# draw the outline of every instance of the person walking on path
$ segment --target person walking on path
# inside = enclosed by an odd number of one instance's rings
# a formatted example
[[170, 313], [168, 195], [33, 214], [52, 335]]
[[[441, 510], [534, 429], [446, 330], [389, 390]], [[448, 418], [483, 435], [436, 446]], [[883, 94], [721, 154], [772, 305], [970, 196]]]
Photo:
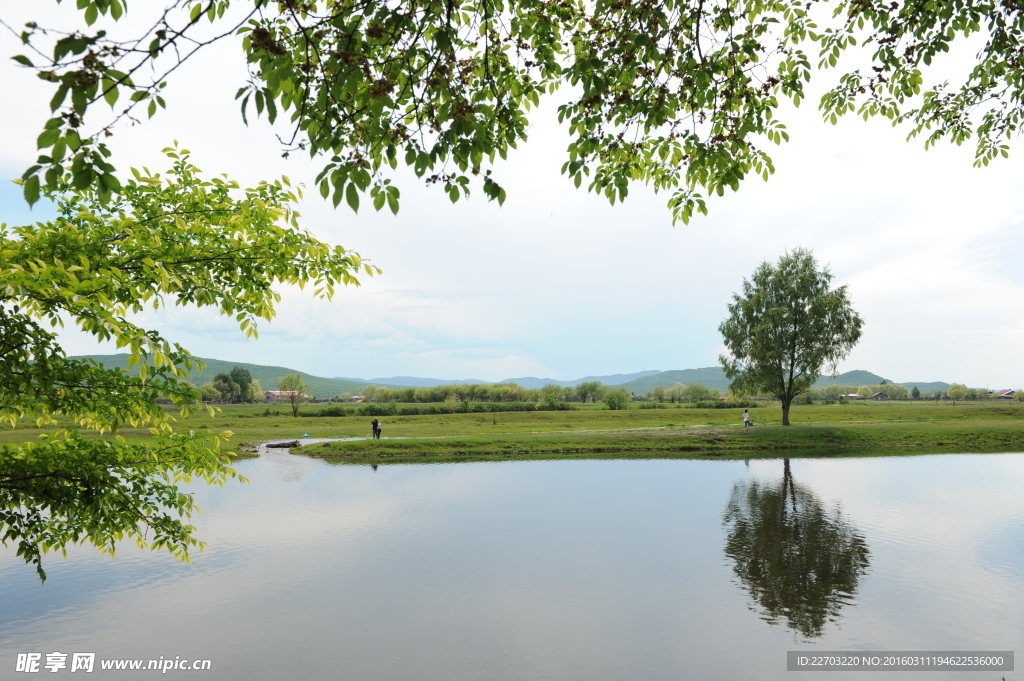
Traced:
[[372, 439], [379, 439], [381, 426], [377, 418], [373, 418], [371, 422], [372, 430]]
[[750, 421], [749, 411], [745, 409], [743, 413], [744, 428], [751, 426], [754, 424]]

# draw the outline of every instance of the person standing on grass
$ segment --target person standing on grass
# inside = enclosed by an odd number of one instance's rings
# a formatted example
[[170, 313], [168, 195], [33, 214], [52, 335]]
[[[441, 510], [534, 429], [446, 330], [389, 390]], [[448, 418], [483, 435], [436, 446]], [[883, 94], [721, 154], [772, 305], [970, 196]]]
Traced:
[[380, 424], [377, 418], [373, 418], [371, 422], [372, 432], [372, 439], [378, 439], [379, 437]]
[[753, 425], [750, 420], [749, 412], [745, 409], [743, 413], [744, 428], [748, 427]]

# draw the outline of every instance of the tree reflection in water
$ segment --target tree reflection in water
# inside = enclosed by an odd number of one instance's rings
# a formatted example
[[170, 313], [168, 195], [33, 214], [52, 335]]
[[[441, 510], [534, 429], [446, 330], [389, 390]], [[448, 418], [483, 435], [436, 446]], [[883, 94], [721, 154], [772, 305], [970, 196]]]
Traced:
[[838, 510], [827, 510], [808, 488], [794, 483], [789, 462], [786, 458], [782, 482], [763, 483], [756, 481], [736, 483], [722, 520], [727, 529], [726, 556], [734, 562], [734, 572], [759, 608], [763, 619], [774, 625], [784, 620], [789, 627], [807, 638], [820, 637], [827, 622], [838, 622], [843, 606], [852, 603], [859, 581], [869, 567], [869, 551], [863, 538]]

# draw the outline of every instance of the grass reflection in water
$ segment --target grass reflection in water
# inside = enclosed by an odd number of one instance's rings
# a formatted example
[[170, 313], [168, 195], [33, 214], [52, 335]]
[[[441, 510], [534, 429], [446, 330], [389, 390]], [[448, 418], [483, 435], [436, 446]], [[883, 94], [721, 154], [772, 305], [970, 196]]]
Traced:
[[782, 622], [806, 638], [819, 638], [828, 622], [837, 622], [845, 605], [852, 604], [859, 582], [868, 569], [870, 553], [863, 537], [843, 516], [839, 510], [826, 508], [810, 489], [794, 482], [789, 462], [786, 458], [782, 480], [773, 482], [745, 481], [734, 484], [723, 518], [727, 533], [725, 554], [732, 562], [737, 581], [750, 595], [763, 619], [773, 625]]

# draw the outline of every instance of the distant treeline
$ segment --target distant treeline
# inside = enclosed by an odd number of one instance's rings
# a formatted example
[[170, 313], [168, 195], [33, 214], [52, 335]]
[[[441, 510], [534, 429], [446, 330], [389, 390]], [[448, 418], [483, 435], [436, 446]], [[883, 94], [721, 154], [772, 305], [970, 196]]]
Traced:
[[596, 381], [582, 383], [574, 387], [563, 387], [552, 383], [536, 389], [528, 389], [514, 383], [461, 385], [461, 384], [414, 388], [391, 388], [368, 385], [361, 395], [371, 402], [384, 403], [394, 402], [409, 403], [475, 402], [480, 403], [538, 403], [593, 402], [600, 401], [603, 395], [609, 388]]
[[[877, 385], [863, 385], [859, 386], [835, 384], [811, 389], [797, 398], [799, 403], [814, 400], [870, 399], [880, 393], [886, 396], [881, 399], [898, 400], [923, 399], [948, 399], [952, 396], [943, 391], [921, 391], [916, 388], [908, 388], [900, 384], [885, 383]], [[644, 396], [654, 403], [671, 402], [698, 402], [722, 400], [726, 403], [738, 403], [739, 397], [728, 391], [723, 395], [717, 390], [708, 388], [698, 383], [688, 386], [678, 383], [672, 388], [657, 386]], [[987, 390], [970, 388], [959, 386], [963, 390], [955, 398], [971, 401], [988, 399], [989, 395]], [[747, 396], [747, 399], [758, 396]]]
[[[912, 398], [911, 391], [904, 386], [893, 384], [883, 384], [871, 386], [857, 386], [834, 384], [825, 387], [813, 388], [808, 393], [813, 399], [832, 400], [837, 400], [845, 396], [856, 396], [860, 399], [869, 399], [877, 393], [883, 393], [891, 400], [904, 400]], [[919, 390], [918, 396], [922, 395]]]
[[539, 411], [564, 411], [572, 409], [570, 403], [493, 402], [488, 403], [472, 402], [455, 402], [447, 401], [442, 403], [417, 405], [400, 404], [396, 402], [382, 403], [371, 403], [354, 406], [331, 405], [320, 410], [302, 414], [306, 416], [317, 417], [438, 415], [454, 413], [479, 413]]
[[[400, 404], [396, 402], [382, 403], [368, 403], [356, 406], [332, 405], [302, 415], [311, 417], [390, 416], [441, 415], [455, 413], [526, 412], [537, 411], [565, 411], [577, 408], [569, 402], [554, 403], [510, 402], [464, 402], [454, 403], [447, 401], [443, 403], [413, 404]], [[737, 408], [755, 408], [762, 406], [755, 402], [745, 402], [729, 403], [722, 401], [700, 402], [686, 405], [687, 408], [706, 409]], [[669, 408], [669, 404], [645, 402], [638, 405], [640, 409]]]
[[[513, 383], [464, 385], [460, 384], [421, 388], [389, 388], [370, 385], [363, 391], [363, 397], [372, 402], [383, 403], [391, 402], [412, 403], [466, 402], [499, 403], [516, 402], [553, 404], [558, 403], [579, 403], [604, 401], [607, 396], [620, 394], [624, 390], [617, 386], [607, 386], [597, 381], [581, 383], [573, 387], [564, 387], [554, 384], [549, 384], [537, 389], [528, 389]], [[668, 389], [658, 385], [644, 397], [659, 402], [707, 402], [721, 400], [736, 402], [739, 398], [728, 392], [723, 395], [721, 391], [696, 383], [689, 385], [679, 383]]]
[[[709, 402], [723, 399], [723, 394], [719, 389], [709, 388], [700, 383], [694, 383], [687, 385], [677, 382], [671, 389], [658, 385], [646, 394], [647, 399], [657, 403], [698, 402]], [[739, 396], [727, 391], [724, 396], [725, 401], [734, 403], [739, 401]]]
[[[895, 400], [929, 399], [936, 400], [950, 398], [946, 391], [920, 391], [916, 387], [908, 388], [906, 386], [886, 383], [872, 386], [854, 386], [833, 384], [822, 388], [813, 388], [809, 393], [812, 399], [825, 400], [838, 400], [844, 396], [856, 395], [860, 399], [871, 399], [874, 395], [881, 393], [885, 395], [884, 399]], [[961, 392], [955, 395], [955, 399], [964, 399], [970, 401], [985, 400], [990, 397], [986, 389], [967, 388], [958, 384], [951, 384], [951, 388], [955, 393], [957, 388], [962, 388]]]

